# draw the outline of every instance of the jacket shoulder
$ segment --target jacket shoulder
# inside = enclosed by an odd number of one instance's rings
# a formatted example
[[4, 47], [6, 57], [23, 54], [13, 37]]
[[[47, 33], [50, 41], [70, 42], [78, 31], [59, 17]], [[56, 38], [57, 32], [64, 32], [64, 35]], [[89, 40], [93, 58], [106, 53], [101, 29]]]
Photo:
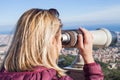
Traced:
[[53, 69], [48, 69], [44, 67], [35, 67], [33, 71], [32, 72], [28, 71], [24, 72], [8, 72], [4, 70], [3, 72], [0, 72], [0, 80], [12, 80], [10, 79], [15, 80], [44, 80], [42, 79], [48, 80], [52, 80], [52, 76], [53, 78], [56, 74], [56, 71]]

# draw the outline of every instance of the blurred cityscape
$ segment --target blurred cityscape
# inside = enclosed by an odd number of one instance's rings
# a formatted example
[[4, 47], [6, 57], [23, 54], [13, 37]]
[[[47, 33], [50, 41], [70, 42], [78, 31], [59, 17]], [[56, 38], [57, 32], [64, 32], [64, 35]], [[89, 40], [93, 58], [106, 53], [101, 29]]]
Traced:
[[[117, 46], [113, 46], [106, 48], [101, 48], [93, 50], [93, 55], [95, 59], [96, 60], [104, 63], [108, 63], [109, 64], [108, 68], [113, 69], [115, 69], [120, 68], [120, 46], [116, 45]], [[78, 54], [78, 50], [75, 48], [71, 49], [73, 48], [69, 49], [62, 49], [61, 54], [66, 55], [70, 54], [71, 55], [76, 55], [77, 52]]]
[[8, 49], [11, 43], [11, 42], [13, 35], [6, 34], [4, 35], [0, 35], [0, 65], [1, 67], [1, 63], [2, 63]]

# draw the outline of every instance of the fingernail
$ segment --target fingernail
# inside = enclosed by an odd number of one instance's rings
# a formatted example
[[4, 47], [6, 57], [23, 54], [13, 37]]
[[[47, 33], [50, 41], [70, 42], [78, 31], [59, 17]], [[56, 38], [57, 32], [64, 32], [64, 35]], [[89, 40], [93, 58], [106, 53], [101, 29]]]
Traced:
[[82, 27], [78, 28], [80, 29], [84, 28]]

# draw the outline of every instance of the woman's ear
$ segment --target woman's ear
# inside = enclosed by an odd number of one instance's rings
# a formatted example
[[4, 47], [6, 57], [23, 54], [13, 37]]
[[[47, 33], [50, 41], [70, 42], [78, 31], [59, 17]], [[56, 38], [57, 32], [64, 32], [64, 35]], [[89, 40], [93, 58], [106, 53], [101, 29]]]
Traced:
[[57, 42], [55, 37], [53, 37], [51, 41], [51, 43], [52, 45], [56, 45]]

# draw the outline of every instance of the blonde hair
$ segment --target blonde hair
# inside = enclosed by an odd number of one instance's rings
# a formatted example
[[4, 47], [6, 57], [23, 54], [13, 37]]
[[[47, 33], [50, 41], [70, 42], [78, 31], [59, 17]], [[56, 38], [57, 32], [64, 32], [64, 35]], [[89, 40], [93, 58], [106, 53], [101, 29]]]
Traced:
[[22, 71], [31, 70], [36, 66], [44, 66], [48, 68], [52, 68], [56, 70], [60, 76], [65, 75], [64, 72], [64, 70], [59, 67], [58, 68], [57, 61], [59, 55], [59, 51], [57, 47], [53, 46], [53, 45], [51, 42], [54, 37], [56, 38], [56, 36], [60, 30], [61, 22], [59, 18], [58, 19], [59, 13], [54, 9], [45, 10], [39, 9], [30, 9], [23, 14], [18, 21], [17, 26], [12, 43], [8, 51], [6, 58], [4, 62], [4, 65], [5, 69], [12, 72], [13, 71]]

